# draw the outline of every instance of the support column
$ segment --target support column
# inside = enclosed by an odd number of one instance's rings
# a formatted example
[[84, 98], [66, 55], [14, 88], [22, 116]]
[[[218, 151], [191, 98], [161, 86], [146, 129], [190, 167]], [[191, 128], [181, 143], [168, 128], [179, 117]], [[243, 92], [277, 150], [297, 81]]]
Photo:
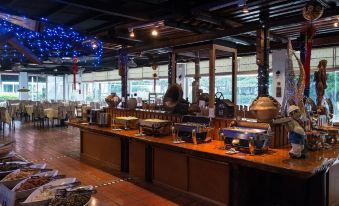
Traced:
[[[28, 88], [28, 73], [26, 72], [20, 72], [19, 75], [19, 89], [26, 88]], [[19, 95], [19, 99], [22, 100], [29, 100], [29, 96], [28, 92], [20, 92]], [[17, 92], [16, 90], [15, 92]]]
[[170, 55], [172, 56], [170, 58], [171, 62], [170, 60], [171, 70], [171, 75], [168, 77], [171, 78], [169, 82], [170, 85], [172, 85], [176, 84], [176, 78], [177, 70], [176, 55], [175, 53], [171, 53]]
[[209, 109], [213, 109], [215, 105], [214, 106], [215, 102], [215, 63], [216, 57], [215, 48], [214, 44], [213, 44], [210, 49], [209, 54]]
[[237, 76], [238, 66], [237, 55], [237, 51], [236, 51], [232, 53], [232, 101], [236, 106], [237, 102]]
[[200, 72], [200, 60], [199, 51], [196, 51], [195, 54], [195, 61], [194, 59], [195, 65], [195, 70], [194, 81], [192, 83], [192, 104], [196, 105], [198, 108], [199, 104], [199, 98], [200, 80], [201, 77]]
[[127, 108], [127, 103], [128, 85], [128, 69], [127, 64], [128, 60], [128, 56], [125, 50], [125, 48], [119, 50], [119, 74], [121, 77], [122, 89], [121, 94], [122, 92], [122, 106], [123, 108]]
[[268, 26], [269, 15], [268, 11], [262, 11], [260, 14], [260, 21], [261, 23], [260, 27], [257, 31], [257, 45], [256, 58], [256, 62], [258, 66], [258, 96], [267, 96], [269, 93], [269, 39], [269, 24]]
[[170, 52], [168, 56], [168, 88], [171, 86], [172, 82], [172, 71], [173, 73], [172, 69], [173, 71], [172, 64], [172, 53]]

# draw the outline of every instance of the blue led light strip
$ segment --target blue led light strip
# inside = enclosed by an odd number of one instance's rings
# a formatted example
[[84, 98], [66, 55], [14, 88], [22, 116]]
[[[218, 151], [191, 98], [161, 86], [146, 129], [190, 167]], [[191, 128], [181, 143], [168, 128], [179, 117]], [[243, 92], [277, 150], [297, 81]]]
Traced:
[[[102, 42], [95, 38], [85, 36], [81, 35], [73, 29], [47, 23], [44, 23], [39, 32], [29, 30], [23, 27], [10, 23], [4, 19], [0, 19], [0, 35], [11, 34], [16, 38], [24, 45], [28, 48], [42, 61], [46, 60], [50, 57], [83, 57], [88, 56], [95, 57], [95, 61], [91, 61], [95, 65], [99, 64], [103, 53]], [[1, 60], [13, 61], [21, 61], [19, 62], [27, 61], [24, 56], [16, 51], [4, 42], [0, 48]]]

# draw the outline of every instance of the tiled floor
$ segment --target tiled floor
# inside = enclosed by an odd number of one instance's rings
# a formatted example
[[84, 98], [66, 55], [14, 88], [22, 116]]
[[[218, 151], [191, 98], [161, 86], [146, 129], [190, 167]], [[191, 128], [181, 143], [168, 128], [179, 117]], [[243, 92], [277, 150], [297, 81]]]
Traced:
[[92, 205], [110, 205], [114, 206], [119, 205], [143, 206], [160, 205], [187, 205], [191, 206], [202, 205], [213, 205], [210, 203], [183, 193], [168, 188], [162, 187], [136, 180], [126, 174], [106, 169], [99, 169], [94, 166], [80, 159], [79, 150], [80, 152], [80, 140], [79, 129], [70, 127], [68, 128], [61, 127], [47, 128], [42, 129], [34, 128], [32, 124], [27, 123], [23, 124], [16, 122], [16, 131], [10, 131], [6, 127], [4, 137], [7, 139], [11, 138], [16, 141], [15, 148], [16, 152], [30, 161], [35, 162], [46, 162], [50, 168], [58, 169], [59, 173], [78, 178], [84, 185], [90, 184], [96, 186], [97, 192], [92, 201]]

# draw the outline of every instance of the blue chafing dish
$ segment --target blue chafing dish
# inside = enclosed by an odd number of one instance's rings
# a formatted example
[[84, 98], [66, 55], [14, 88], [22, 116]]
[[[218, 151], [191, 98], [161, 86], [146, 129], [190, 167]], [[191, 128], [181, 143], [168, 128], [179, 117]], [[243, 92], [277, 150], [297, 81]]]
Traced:
[[[206, 117], [199, 117], [195, 116], [185, 115], [183, 118], [182, 123], [175, 123], [174, 126], [177, 132], [177, 136], [183, 140], [187, 142], [194, 143], [194, 138], [196, 139], [196, 143], [202, 143], [207, 142], [210, 140], [206, 137], [208, 137], [208, 134], [211, 129], [209, 126], [210, 122], [210, 119]], [[195, 137], [192, 136], [194, 135]]]
[[[268, 124], [266, 128], [259, 128], [247, 127], [237, 126], [226, 128], [221, 129], [219, 132], [220, 138], [225, 140], [224, 141], [226, 146], [241, 149], [249, 149], [251, 153], [261, 153], [267, 151], [270, 143], [271, 137], [270, 128]], [[251, 125], [255, 125], [255, 122], [254, 124]]]

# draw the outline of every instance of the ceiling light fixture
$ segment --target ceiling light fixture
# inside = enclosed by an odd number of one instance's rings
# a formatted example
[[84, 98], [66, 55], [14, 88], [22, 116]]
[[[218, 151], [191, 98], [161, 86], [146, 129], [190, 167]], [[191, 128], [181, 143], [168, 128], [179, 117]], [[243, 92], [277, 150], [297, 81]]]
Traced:
[[339, 23], [337, 22], [336, 21], [333, 25], [334, 27], [338, 27]]
[[245, 4], [243, 6], [243, 10], [242, 8], [243, 13], [249, 13], [249, 10], [247, 5], [245, 1]]
[[155, 28], [151, 30], [153, 31], [151, 32], [152, 36], [158, 36], [158, 32]]
[[129, 34], [130, 32], [129, 36], [132, 38], [136, 37], [135, 36], [134, 29], [133, 28], [129, 28]]

